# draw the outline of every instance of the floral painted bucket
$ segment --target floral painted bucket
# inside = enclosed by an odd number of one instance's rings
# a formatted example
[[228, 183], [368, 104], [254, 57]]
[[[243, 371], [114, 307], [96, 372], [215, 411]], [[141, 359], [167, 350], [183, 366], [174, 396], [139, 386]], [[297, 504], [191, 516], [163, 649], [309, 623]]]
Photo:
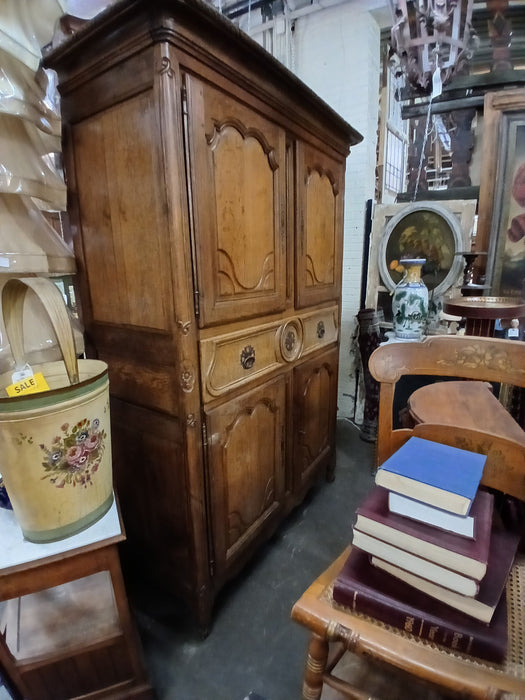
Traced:
[[43, 278], [12, 279], [7, 282], [2, 291], [2, 312], [16, 367], [23, 366], [22, 314], [26, 292], [30, 289], [37, 294], [52, 322], [64, 361], [43, 363], [32, 368], [33, 372], [42, 374], [49, 388], [45, 391], [7, 397], [6, 387], [12, 383], [12, 372], [0, 375], [0, 469], [13, 510], [25, 537], [32, 542], [49, 542], [73, 535], [88, 527], [108, 511], [113, 501], [113, 490], [108, 376], [106, 363], [96, 360], [77, 360], [69, 316], [60, 291], [50, 280]]

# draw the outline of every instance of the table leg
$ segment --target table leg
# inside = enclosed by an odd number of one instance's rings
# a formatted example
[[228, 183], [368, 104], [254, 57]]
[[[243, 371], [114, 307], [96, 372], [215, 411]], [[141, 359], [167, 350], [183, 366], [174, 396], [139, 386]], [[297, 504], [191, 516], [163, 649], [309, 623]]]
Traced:
[[311, 637], [308, 648], [302, 695], [303, 700], [319, 700], [321, 696], [323, 687], [323, 675], [326, 669], [329, 650], [329, 645], [326, 639], [314, 634]]

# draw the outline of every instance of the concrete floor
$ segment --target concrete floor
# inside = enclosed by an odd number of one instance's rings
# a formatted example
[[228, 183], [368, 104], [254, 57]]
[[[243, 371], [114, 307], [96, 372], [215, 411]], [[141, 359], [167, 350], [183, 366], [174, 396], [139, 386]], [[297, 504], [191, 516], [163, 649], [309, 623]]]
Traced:
[[138, 626], [149, 676], [160, 700], [244, 700], [250, 692], [259, 694], [266, 700], [291, 700], [300, 696], [308, 633], [289, 618], [292, 606], [308, 586], [349, 543], [355, 507], [374, 482], [371, 473], [374, 445], [360, 439], [358, 430], [348, 421], [338, 421], [336, 477], [333, 483], [321, 482], [289, 517], [274, 536], [235, 580], [230, 583], [217, 599], [212, 629], [208, 637], [202, 641], [188, 619], [168, 600], [159, 594], [152, 601], [145, 591], [129, 590]]
[[[374, 483], [371, 471], [375, 446], [360, 439], [358, 430], [349, 421], [338, 421], [336, 480], [332, 483], [320, 483], [247, 567], [223, 592], [217, 601], [211, 634], [203, 641], [183, 613], [162, 596], [149, 596], [143, 591], [131, 591], [131, 600], [137, 621], [150, 680], [160, 700], [260, 700], [300, 700], [308, 632], [290, 620], [290, 612], [294, 603], [309, 585], [350, 542], [355, 508]], [[362, 676], [375, 697], [391, 700], [411, 697], [420, 700], [437, 700], [440, 696], [402, 683], [394, 689], [392, 673], [378, 673], [354, 658], [344, 672]], [[327, 688], [323, 694], [323, 700], [338, 700], [341, 696]]]
[[[290, 619], [290, 612], [294, 603], [317, 576], [330, 564], [351, 541], [351, 530], [357, 505], [373, 485], [371, 470], [375, 445], [360, 439], [358, 428], [341, 419], [338, 423], [336, 477], [333, 483], [321, 482], [291, 515], [272, 539], [259, 551], [246, 569], [224, 589], [216, 602], [213, 624], [209, 636], [203, 640], [184, 609], [168, 596], [128, 582], [128, 592], [140, 635], [148, 676], [159, 700], [300, 700], [308, 632]], [[442, 696], [403, 679], [396, 679], [392, 670], [380, 672], [361, 659], [346, 654], [340, 675], [360, 679], [360, 684], [372, 697], [384, 700], [439, 700]], [[326, 687], [321, 700], [341, 700], [339, 694]], [[10, 697], [0, 684], [0, 700]]]

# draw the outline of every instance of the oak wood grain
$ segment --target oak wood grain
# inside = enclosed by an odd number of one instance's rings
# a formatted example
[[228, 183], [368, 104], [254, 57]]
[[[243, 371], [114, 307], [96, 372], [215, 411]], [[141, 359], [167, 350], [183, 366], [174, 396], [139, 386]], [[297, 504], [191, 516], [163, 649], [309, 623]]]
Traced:
[[[69, 190], [70, 235], [78, 262], [77, 286], [89, 353], [107, 361], [110, 376], [115, 474], [127, 530], [126, 565], [189, 603], [203, 629], [209, 626], [214, 599], [221, 586], [240, 569], [333, 462], [337, 358], [339, 344], [344, 176], [346, 155], [361, 136], [284, 67], [206, 3], [175, 0], [133, 0], [113, 6], [45, 58], [58, 73], [64, 124], [64, 154]], [[293, 441], [303, 433], [300, 449]]]

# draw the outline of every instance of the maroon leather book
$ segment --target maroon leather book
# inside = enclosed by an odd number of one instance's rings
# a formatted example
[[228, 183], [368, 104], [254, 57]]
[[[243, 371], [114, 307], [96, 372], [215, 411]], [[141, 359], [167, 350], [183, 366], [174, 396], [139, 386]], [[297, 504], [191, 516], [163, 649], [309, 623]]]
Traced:
[[441, 566], [479, 581], [485, 575], [488, 561], [493, 510], [493, 495], [484, 491], [478, 491], [471, 510], [475, 518], [474, 538], [470, 539], [391, 512], [388, 505], [388, 490], [376, 485], [371, 491], [358, 508], [356, 512], [355, 529]]
[[507, 612], [505, 590], [502, 595], [489, 625], [474, 619], [426, 595], [371, 564], [366, 553], [353, 546], [345, 565], [334, 583], [333, 596], [334, 601], [356, 613], [367, 615], [393, 627], [406, 631], [424, 640], [428, 640], [454, 650], [499, 664], [504, 660], [507, 648]]
[[497, 529], [493, 529], [487, 573], [480, 582], [477, 594], [472, 597], [453, 592], [431, 581], [426, 580], [387, 562], [381, 561], [372, 556], [371, 560], [373, 564], [386, 571], [415, 588], [465, 613], [486, 623], [490, 622], [504, 589], [515, 558], [520, 538], [519, 534]]

